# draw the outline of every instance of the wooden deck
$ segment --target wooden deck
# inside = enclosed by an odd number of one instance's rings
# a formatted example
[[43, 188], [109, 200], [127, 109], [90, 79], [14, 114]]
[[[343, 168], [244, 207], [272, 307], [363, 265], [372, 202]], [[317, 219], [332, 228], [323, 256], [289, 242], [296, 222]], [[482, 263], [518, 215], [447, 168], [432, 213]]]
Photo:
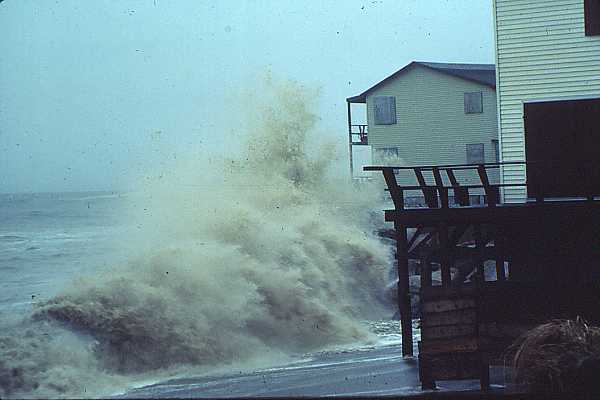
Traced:
[[[398, 304], [401, 316], [404, 355], [413, 355], [411, 299], [409, 295], [409, 259], [419, 265], [421, 281], [421, 313], [420, 374], [424, 389], [434, 387], [436, 379], [463, 379], [480, 377], [483, 389], [488, 386], [487, 369], [490, 361], [497, 357], [520, 333], [551, 318], [582, 316], [593, 322], [600, 322], [600, 261], [600, 200], [600, 187], [576, 185], [578, 193], [570, 193], [568, 198], [547, 198], [544, 193], [554, 193], [547, 179], [537, 179], [534, 188], [526, 183], [507, 185], [492, 181], [487, 171], [522, 162], [470, 165], [454, 165], [399, 167], [365, 167], [365, 171], [382, 171], [395, 208], [385, 211], [385, 220], [394, 224], [398, 273]], [[501, 202], [501, 190], [507, 186], [522, 186], [532, 196], [527, 202], [506, 204]], [[407, 208], [404, 201], [406, 193], [413, 191], [422, 194], [426, 207]], [[417, 185], [399, 185], [395, 175], [400, 171], [413, 171]], [[475, 172], [479, 179], [478, 183], [461, 184], [459, 177], [463, 171]], [[470, 205], [470, 194], [478, 190], [484, 193], [485, 205]], [[441, 286], [433, 286], [432, 270], [440, 268]], [[493, 262], [496, 276], [486, 278], [485, 265]], [[410, 236], [408, 228], [416, 228]], [[527, 176], [543, 173], [539, 170]]]

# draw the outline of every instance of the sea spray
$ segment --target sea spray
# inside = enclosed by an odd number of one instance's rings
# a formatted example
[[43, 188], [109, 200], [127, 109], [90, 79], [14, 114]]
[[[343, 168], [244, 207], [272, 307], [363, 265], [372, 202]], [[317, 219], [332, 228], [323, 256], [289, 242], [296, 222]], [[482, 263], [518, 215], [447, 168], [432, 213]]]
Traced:
[[[29, 345], [17, 336], [0, 340], [0, 396], [53, 396], [68, 395], [107, 394], [101, 386], [116, 388], [128, 377], [184, 368], [216, 368], [252, 360], [258, 365], [280, 355], [298, 354], [337, 344], [367, 340], [369, 334], [360, 320], [389, 314], [382, 295], [390, 263], [389, 249], [373, 236], [374, 227], [369, 211], [377, 207], [377, 196], [364, 185], [361, 190], [329, 174], [334, 147], [309, 145], [319, 118], [309, 108], [311, 93], [297, 83], [289, 82], [262, 96], [266, 101], [254, 111], [260, 116], [252, 126], [247, 147], [238, 157], [224, 157], [210, 163], [192, 156], [155, 175], [129, 199], [132, 231], [122, 242], [132, 253], [128, 261], [96, 275], [80, 278], [56, 297], [36, 307], [28, 323], [45, 328], [32, 331]], [[61, 356], [54, 351], [62, 346], [64, 353], [80, 354], [76, 357]]]

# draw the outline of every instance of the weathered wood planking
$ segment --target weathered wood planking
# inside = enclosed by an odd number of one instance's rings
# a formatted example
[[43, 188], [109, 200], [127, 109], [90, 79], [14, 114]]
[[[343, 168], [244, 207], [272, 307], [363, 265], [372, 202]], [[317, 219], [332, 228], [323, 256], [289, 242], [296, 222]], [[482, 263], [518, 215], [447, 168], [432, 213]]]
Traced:
[[480, 288], [475, 285], [463, 285], [459, 287], [423, 287], [421, 291], [422, 306], [421, 327], [421, 341], [419, 345], [419, 366], [422, 385], [424, 389], [435, 388], [435, 380], [479, 379], [483, 389], [489, 387], [489, 355], [483, 351], [480, 335], [478, 302], [480, 298]]
[[420, 354], [434, 354], [447, 353], [470, 352], [478, 351], [479, 345], [477, 338], [466, 338], [462, 337], [460, 338], [428, 340], [425, 346], [421, 345], [419, 347]]
[[430, 313], [421, 317], [421, 330], [426, 331], [432, 327], [445, 326], [463, 325], [465, 324], [474, 326], [477, 322], [477, 308], [472, 308], [468, 309], [464, 309], [435, 313]]
[[476, 325], [472, 324], [464, 324], [460, 325], [453, 325], [439, 326], [430, 327], [421, 330], [421, 335], [422, 341], [426, 343], [427, 340], [434, 339], [448, 338], [468, 336], [475, 336], [477, 331], [476, 329]]
[[428, 314], [437, 313], [467, 309], [473, 309], [477, 307], [476, 303], [474, 299], [457, 299], [453, 300], [450, 299], [446, 300], [439, 300], [434, 302], [428, 301], [423, 303], [422, 308], [422, 314]]
[[479, 379], [481, 372], [481, 356], [479, 352], [469, 352], [467, 353], [446, 353], [434, 354], [420, 353], [419, 359], [420, 363], [427, 365], [425, 373], [430, 379], [437, 380], [475, 379]]

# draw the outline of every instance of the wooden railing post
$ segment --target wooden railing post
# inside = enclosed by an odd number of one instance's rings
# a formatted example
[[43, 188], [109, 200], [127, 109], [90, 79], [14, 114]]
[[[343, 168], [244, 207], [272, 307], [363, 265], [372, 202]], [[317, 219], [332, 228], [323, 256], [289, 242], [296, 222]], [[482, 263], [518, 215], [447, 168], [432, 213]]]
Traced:
[[441, 206], [443, 208], [449, 208], [448, 189], [444, 187], [443, 181], [440, 172], [439, 168], [433, 166], [432, 170], [440, 198]]
[[435, 189], [428, 186], [422, 172], [421, 168], [414, 168], [414, 172], [418, 182], [423, 194], [426, 205], [430, 208], [438, 208], [438, 203], [436, 191]]
[[490, 184], [489, 180], [485, 166], [480, 164], [477, 168], [477, 171], [485, 192], [486, 198], [486, 202], [489, 207], [495, 207], [499, 199], [498, 192], [496, 188]]
[[454, 202], [462, 206], [469, 206], [470, 204], [469, 193], [468, 188], [461, 187], [454, 173], [454, 171], [450, 168], [445, 169], [445, 170], [449, 180], [452, 186], [454, 197]]
[[404, 199], [403, 192], [398, 186], [396, 178], [394, 172], [393, 168], [383, 167], [382, 171], [391, 196], [396, 210], [404, 210]]

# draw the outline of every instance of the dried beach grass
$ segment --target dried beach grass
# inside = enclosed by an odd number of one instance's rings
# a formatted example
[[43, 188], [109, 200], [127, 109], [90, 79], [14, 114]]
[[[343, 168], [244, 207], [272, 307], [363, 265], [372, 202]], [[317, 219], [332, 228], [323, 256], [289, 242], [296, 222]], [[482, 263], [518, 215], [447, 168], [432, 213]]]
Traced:
[[600, 328], [589, 325], [578, 317], [576, 320], [555, 320], [537, 327], [524, 334], [509, 348], [509, 352], [512, 356], [513, 378], [515, 384], [531, 392], [542, 393], [598, 393], [600, 389]]

